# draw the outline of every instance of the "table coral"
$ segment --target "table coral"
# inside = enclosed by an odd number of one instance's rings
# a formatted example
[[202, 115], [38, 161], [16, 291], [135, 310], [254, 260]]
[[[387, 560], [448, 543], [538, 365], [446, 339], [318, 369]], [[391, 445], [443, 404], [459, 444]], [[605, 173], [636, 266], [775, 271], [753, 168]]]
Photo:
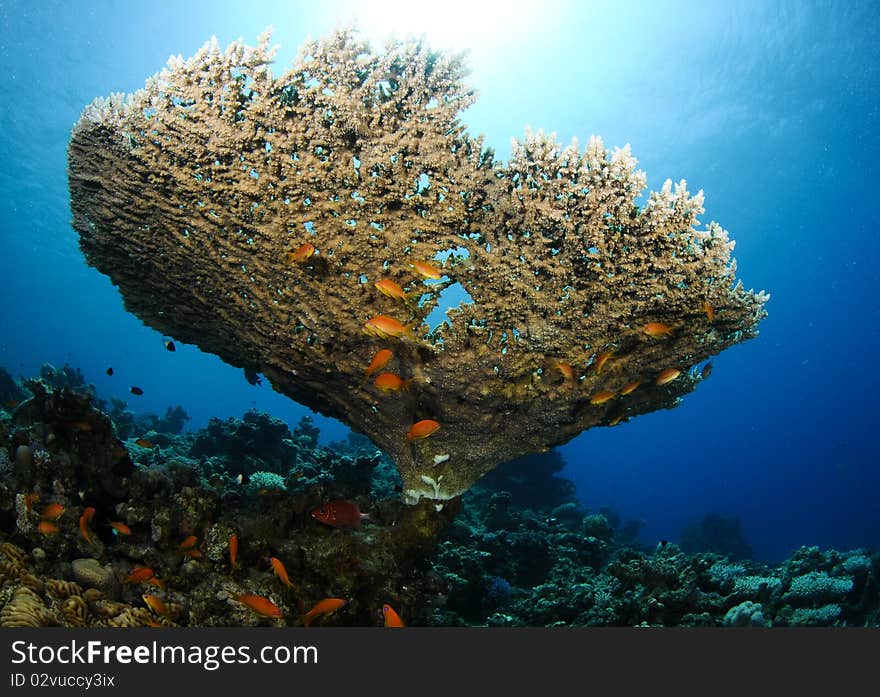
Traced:
[[[714, 221], [698, 230], [704, 195], [668, 181], [639, 205], [647, 181], [627, 147], [611, 151], [595, 136], [583, 150], [537, 131], [514, 143], [511, 160], [504, 164], [464, 129], [458, 114], [475, 100], [461, 57], [432, 52], [420, 41], [393, 43], [375, 55], [352, 31], [341, 30], [321, 41], [308, 42], [289, 71], [273, 77], [268, 33], [252, 48], [238, 40], [223, 51], [213, 39], [188, 61], [177, 56], [136, 94], [98, 99], [86, 108], [72, 132], [68, 153], [72, 220], [87, 260], [119, 286], [127, 308], [154, 328], [243, 368], [251, 381], [261, 372], [282, 393], [365, 434], [396, 461], [406, 501], [452, 499], [499, 463], [566, 442], [584, 430], [675, 405], [703, 379], [687, 368], [756, 333], [767, 295], [746, 290], [736, 281], [729, 234]], [[372, 356], [385, 347], [394, 353], [386, 368], [406, 381], [407, 388], [386, 395], [363, 376]], [[429, 333], [424, 321], [451, 284], [460, 284], [474, 302], [447, 311], [448, 322]], [[427, 418], [441, 425], [429, 438], [406, 439], [411, 425]], [[387, 278], [404, 292], [391, 298], [373, 285]], [[682, 371], [671, 383], [658, 385], [657, 376], [671, 367]]]

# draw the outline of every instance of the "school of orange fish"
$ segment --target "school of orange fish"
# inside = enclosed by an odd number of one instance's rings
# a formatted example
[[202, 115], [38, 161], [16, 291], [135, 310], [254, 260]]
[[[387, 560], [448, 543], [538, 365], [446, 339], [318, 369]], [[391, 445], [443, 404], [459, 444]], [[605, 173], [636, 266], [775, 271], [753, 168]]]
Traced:
[[[365, 379], [373, 377], [373, 385], [385, 394], [408, 390], [415, 378], [404, 378], [396, 373], [382, 370], [395, 358], [391, 348], [380, 348], [373, 356], [364, 372]], [[412, 330], [417, 326], [418, 320], [406, 325], [386, 314], [377, 314], [366, 321], [362, 328], [365, 334], [383, 340], [413, 340]], [[401, 302], [410, 310], [412, 301], [420, 297], [422, 291], [416, 290], [408, 292], [391, 278], [382, 278], [372, 285], [385, 297]], [[630, 381], [616, 390], [600, 390], [589, 397], [590, 404], [597, 406], [632, 393], [645, 381], [642, 377]], [[441, 424], [435, 419], [425, 418], [412, 424], [405, 435], [407, 442], [427, 438], [440, 430]], [[294, 251], [285, 254], [286, 264], [307, 264], [318, 251], [313, 244], [306, 242], [299, 245]], [[639, 332], [652, 339], [663, 339], [673, 336], [673, 328], [664, 322], [652, 321], [641, 327]], [[414, 261], [411, 266], [423, 280], [441, 280], [445, 274], [443, 270], [427, 262]], [[579, 380], [571, 363], [558, 358], [551, 365], [563, 376], [563, 382], [573, 387]], [[615, 358], [615, 350], [609, 349], [595, 355], [588, 365], [600, 376], [607, 363]], [[669, 384], [681, 375], [681, 367], [667, 367], [654, 377], [653, 382], [658, 386]], [[700, 308], [711, 324], [715, 319], [715, 308], [704, 300]], [[624, 418], [623, 410], [611, 413], [608, 425], [614, 426]], [[154, 444], [144, 437], [135, 441], [139, 447], [154, 448]], [[711, 371], [711, 364], [706, 364], [700, 375], [704, 379]], [[173, 341], [163, 339], [166, 349], [175, 351]], [[132, 387], [130, 392], [143, 395], [142, 388]], [[112, 368], [107, 369], [108, 376], [113, 374]]]
[[[367, 335], [385, 340], [393, 339], [404, 340], [412, 337], [412, 330], [417, 323], [406, 325], [386, 314], [376, 314], [363, 325], [363, 330]], [[412, 299], [419, 296], [419, 291], [406, 292], [399, 284], [387, 277], [374, 283], [374, 287], [384, 296], [403, 302], [408, 306]], [[373, 379], [374, 386], [386, 394], [409, 389], [414, 378], [405, 379], [393, 372], [383, 372]], [[628, 395], [635, 391], [645, 380], [639, 378], [628, 382], [617, 390], [603, 390], [591, 395], [589, 400], [592, 405], [599, 406], [616, 398]], [[429, 437], [441, 428], [441, 423], [432, 419], [423, 419], [413, 424], [405, 435], [408, 441]], [[373, 356], [363, 374], [368, 378], [384, 369], [394, 356], [392, 349], [382, 347]], [[652, 339], [663, 339], [673, 336], [673, 328], [664, 322], [652, 321], [640, 328], [639, 332]], [[574, 368], [568, 361], [559, 359], [553, 362], [552, 367], [559, 371], [565, 383], [572, 387], [579, 382]], [[438, 280], [444, 277], [444, 271], [428, 263], [415, 261], [412, 266], [422, 278]], [[669, 384], [681, 375], [681, 367], [666, 367], [653, 378], [654, 385], [661, 386]], [[603, 351], [594, 357], [591, 366], [596, 375], [600, 375], [605, 365], [615, 357], [614, 349]], [[715, 309], [705, 300], [699, 308], [706, 316], [710, 324], [715, 320]], [[617, 411], [611, 414], [608, 425], [615, 426], [625, 417], [623, 411]], [[711, 370], [711, 364], [707, 364], [700, 375], [705, 378]], [[310, 246], [309, 257], [316, 250]]]
[[[325, 598], [318, 601], [310, 610], [306, 611], [300, 594], [290, 579], [282, 559], [273, 556], [268, 559], [271, 571], [286, 589], [297, 593], [300, 621], [304, 627], [309, 627], [316, 618], [334, 613], [347, 605], [348, 600], [343, 598]], [[356, 503], [340, 500], [332, 500], [312, 510], [311, 515], [315, 520], [332, 527], [344, 529], [357, 529], [368, 516], [360, 511]], [[60, 532], [59, 522], [66, 510], [66, 506], [56, 502], [48, 503], [39, 514], [33, 508], [40, 498], [37, 493], [29, 493], [24, 497], [28, 515], [38, 517], [37, 530], [44, 535], [53, 535]], [[283, 610], [268, 597], [250, 593], [240, 593], [231, 597], [261, 617], [279, 619], [285, 616]], [[165, 584], [157, 575], [153, 568], [146, 566], [134, 566], [122, 580], [123, 584], [146, 584], [166, 592]], [[173, 618], [168, 601], [155, 593], [145, 593], [141, 596], [145, 605], [156, 617]], [[197, 535], [189, 535], [178, 544], [176, 550], [180, 555], [200, 559], [203, 555]], [[96, 508], [89, 506], [84, 509], [79, 521], [79, 533], [88, 545], [93, 545], [91, 523], [96, 514]], [[239, 542], [237, 534], [231, 534], [228, 540], [229, 571], [232, 575], [240, 569], [238, 554]], [[381, 609], [385, 627], [405, 627], [404, 621], [387, 602]], [[132, 534], [131, 528], [121, 521], [108, 521], [107, 525], [113, 530], [115, 535], [128, 536]]]

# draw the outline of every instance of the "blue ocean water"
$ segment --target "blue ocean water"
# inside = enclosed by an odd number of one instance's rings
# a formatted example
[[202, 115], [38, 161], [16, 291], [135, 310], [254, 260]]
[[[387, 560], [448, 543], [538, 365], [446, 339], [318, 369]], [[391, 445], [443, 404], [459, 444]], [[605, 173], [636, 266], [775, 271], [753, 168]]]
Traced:
[[[119, 396], [139, 411], [162, 413], [168, 405], [182, 404], [199, 428], [212, 416], [237, 416], [254, 406], [294, 423], [307, 411], [264, 386], [250, 386], [239, 370], [178, 341], [176, 353], [166, 352], [161, 336], [127, 312], [109, 280], [85, 265], [70, 223], [65, 163], [68, 136], [83, 107], [97, 96], [137, 89], [174, 54], [191, 55], [213, 34], [224, 45], [240, 36], [252, 44], [267, 25], [275, 26], [279, 71], [290, 62], [303, 38], [320, 36], [355, 17], [377, 44], [387, 32], [424, 34], [434, 47], [470, 50], [471, 80], [482, 96], [463, 118], [503, 159], [526, 125], [556, 132], [562, 141], [598, 134], [611, 147], [630, 143], [654, 190], [668, 177], [706, 192], [705, 222], [717, 220], [732, 233], [743, 283], [772, 293], [759, 337], [717, 356], [712, 376], [677, 409], [648, 415], [614, 428], [590, 430], [561, 448], [582, 501], [593, 509], [606, 506], [644, 522], [643, 540], [676, 539], [684, 526], [710, 512], [739, 517], [757, 559], [776, 560], [800, 545], [880, 548], [880, 470], [876, 439], [880, 319], [876, 190], [878, 183], [880, 68], [873, 41], [880, 27], [880, 4], [869, 2], [728, 3], [724, 2], [541, 3], [540, 9], [506, 2], [504, 13], [483, 10], [478, 3], [327, 2], [175, 3], [15, 1], [0, 1], [0, 229], [3, 253], [0, 257], [0, 364], [17, 375], [34, 376], [44, 362], [79, 366], [103, 397]], [[344, 436], [346, 428], [332, 420], [317, 418], [325, 442]], [[140, 399], [127, 393], [131, 384], [146, 388]]]

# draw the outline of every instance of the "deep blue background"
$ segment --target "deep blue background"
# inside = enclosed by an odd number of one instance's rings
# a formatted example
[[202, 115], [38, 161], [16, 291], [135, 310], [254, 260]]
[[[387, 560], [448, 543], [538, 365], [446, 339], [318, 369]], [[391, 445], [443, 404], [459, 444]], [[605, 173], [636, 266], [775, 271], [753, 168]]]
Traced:
[[[174, 54], [191, 55], [214, 33], [223, 45], [240, 36], [252, 44], [267, 25], [274, 25], [280, 73], [306, 35], [319, 36], [358, 13], [365, 31], [380, 38], [386, 31], [425, 33], [433, 46], [471, 47], [472, 82], [482, 95], [464, 119], [506, 158], [511, 136], [521, 136], [525, 125], [556, 132], [563, 141], [596, 133], [611, 147], [630, 143], [655, 189], [668, 177], [707, 192], [705, 221], [718, 220], [737, 239], [736, 255], [744, 284], [773, 294], [759, 337], [716, 358], [714, 374], [681, 407], [582, 435], [562, 448], [585, 505], [615, 507], [626, 517], [644, 519], [646, 541], [677, 538], [682, 526], [710, 511], [740, 516], [758, 558], [777, 559], [802, 544], [843, 547], [880, 546], [880, 471], [877, 453], [878, 339], [878, 154], [878, 3], [591, 3], [507, 4], [504, 14], [481, 11], [479, 3], [444, 2], [442, 10], [428, 3], [292, 3], [154, 2], [147, 5], [125, 2], [20, 2], [0, 2], [0, 287], [0, 364], [17, 374], [33, 375], [43, 362], [78, 365], [104, 396], [122, 396], [137, 410], [161, 412], [170, 404], [183, 404], [199, 428], [212, 416], [235, 416], [255, 405], [293, 423], [306, 411], [267, 387], [250, 387], [239, 372], [189, 346], [166, 352], [159, 335], [123, 310], [120, 296], [105, 277], [85, 266], [69, 223], [65, 151], [70, 129], [88, 101], [111, 92], [136, 90]], [[319, 419], [327, 441], [346, 433], [341, 424]], [[131, 383], [146, 388], [142, 399], [127, 395]]]

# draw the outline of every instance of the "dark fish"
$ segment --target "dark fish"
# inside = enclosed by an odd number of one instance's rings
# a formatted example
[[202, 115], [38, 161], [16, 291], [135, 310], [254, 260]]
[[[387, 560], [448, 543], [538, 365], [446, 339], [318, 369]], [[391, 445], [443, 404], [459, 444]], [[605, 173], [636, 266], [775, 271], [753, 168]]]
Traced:
[[112, 367], [108, 367], [106, 371], [106, 373], [108, 376], [112, 376], [114, 373], [114, 371]]
[[142, 395], [144, 394], [142, 389], [136, 386], [132, 386], [130, 389], [130, 392], [135, 395]]
[[176, 349], [174, 342], [172, 340], [168, 339], [169, 340], [164, 340], [164, 344], [166, 349], [171, 352], [174, 352]]
[[711, 374], [713, 366], [711, 362], [707, 362], [702, 369], [700, 375], [701, 379], [707, 379]]

